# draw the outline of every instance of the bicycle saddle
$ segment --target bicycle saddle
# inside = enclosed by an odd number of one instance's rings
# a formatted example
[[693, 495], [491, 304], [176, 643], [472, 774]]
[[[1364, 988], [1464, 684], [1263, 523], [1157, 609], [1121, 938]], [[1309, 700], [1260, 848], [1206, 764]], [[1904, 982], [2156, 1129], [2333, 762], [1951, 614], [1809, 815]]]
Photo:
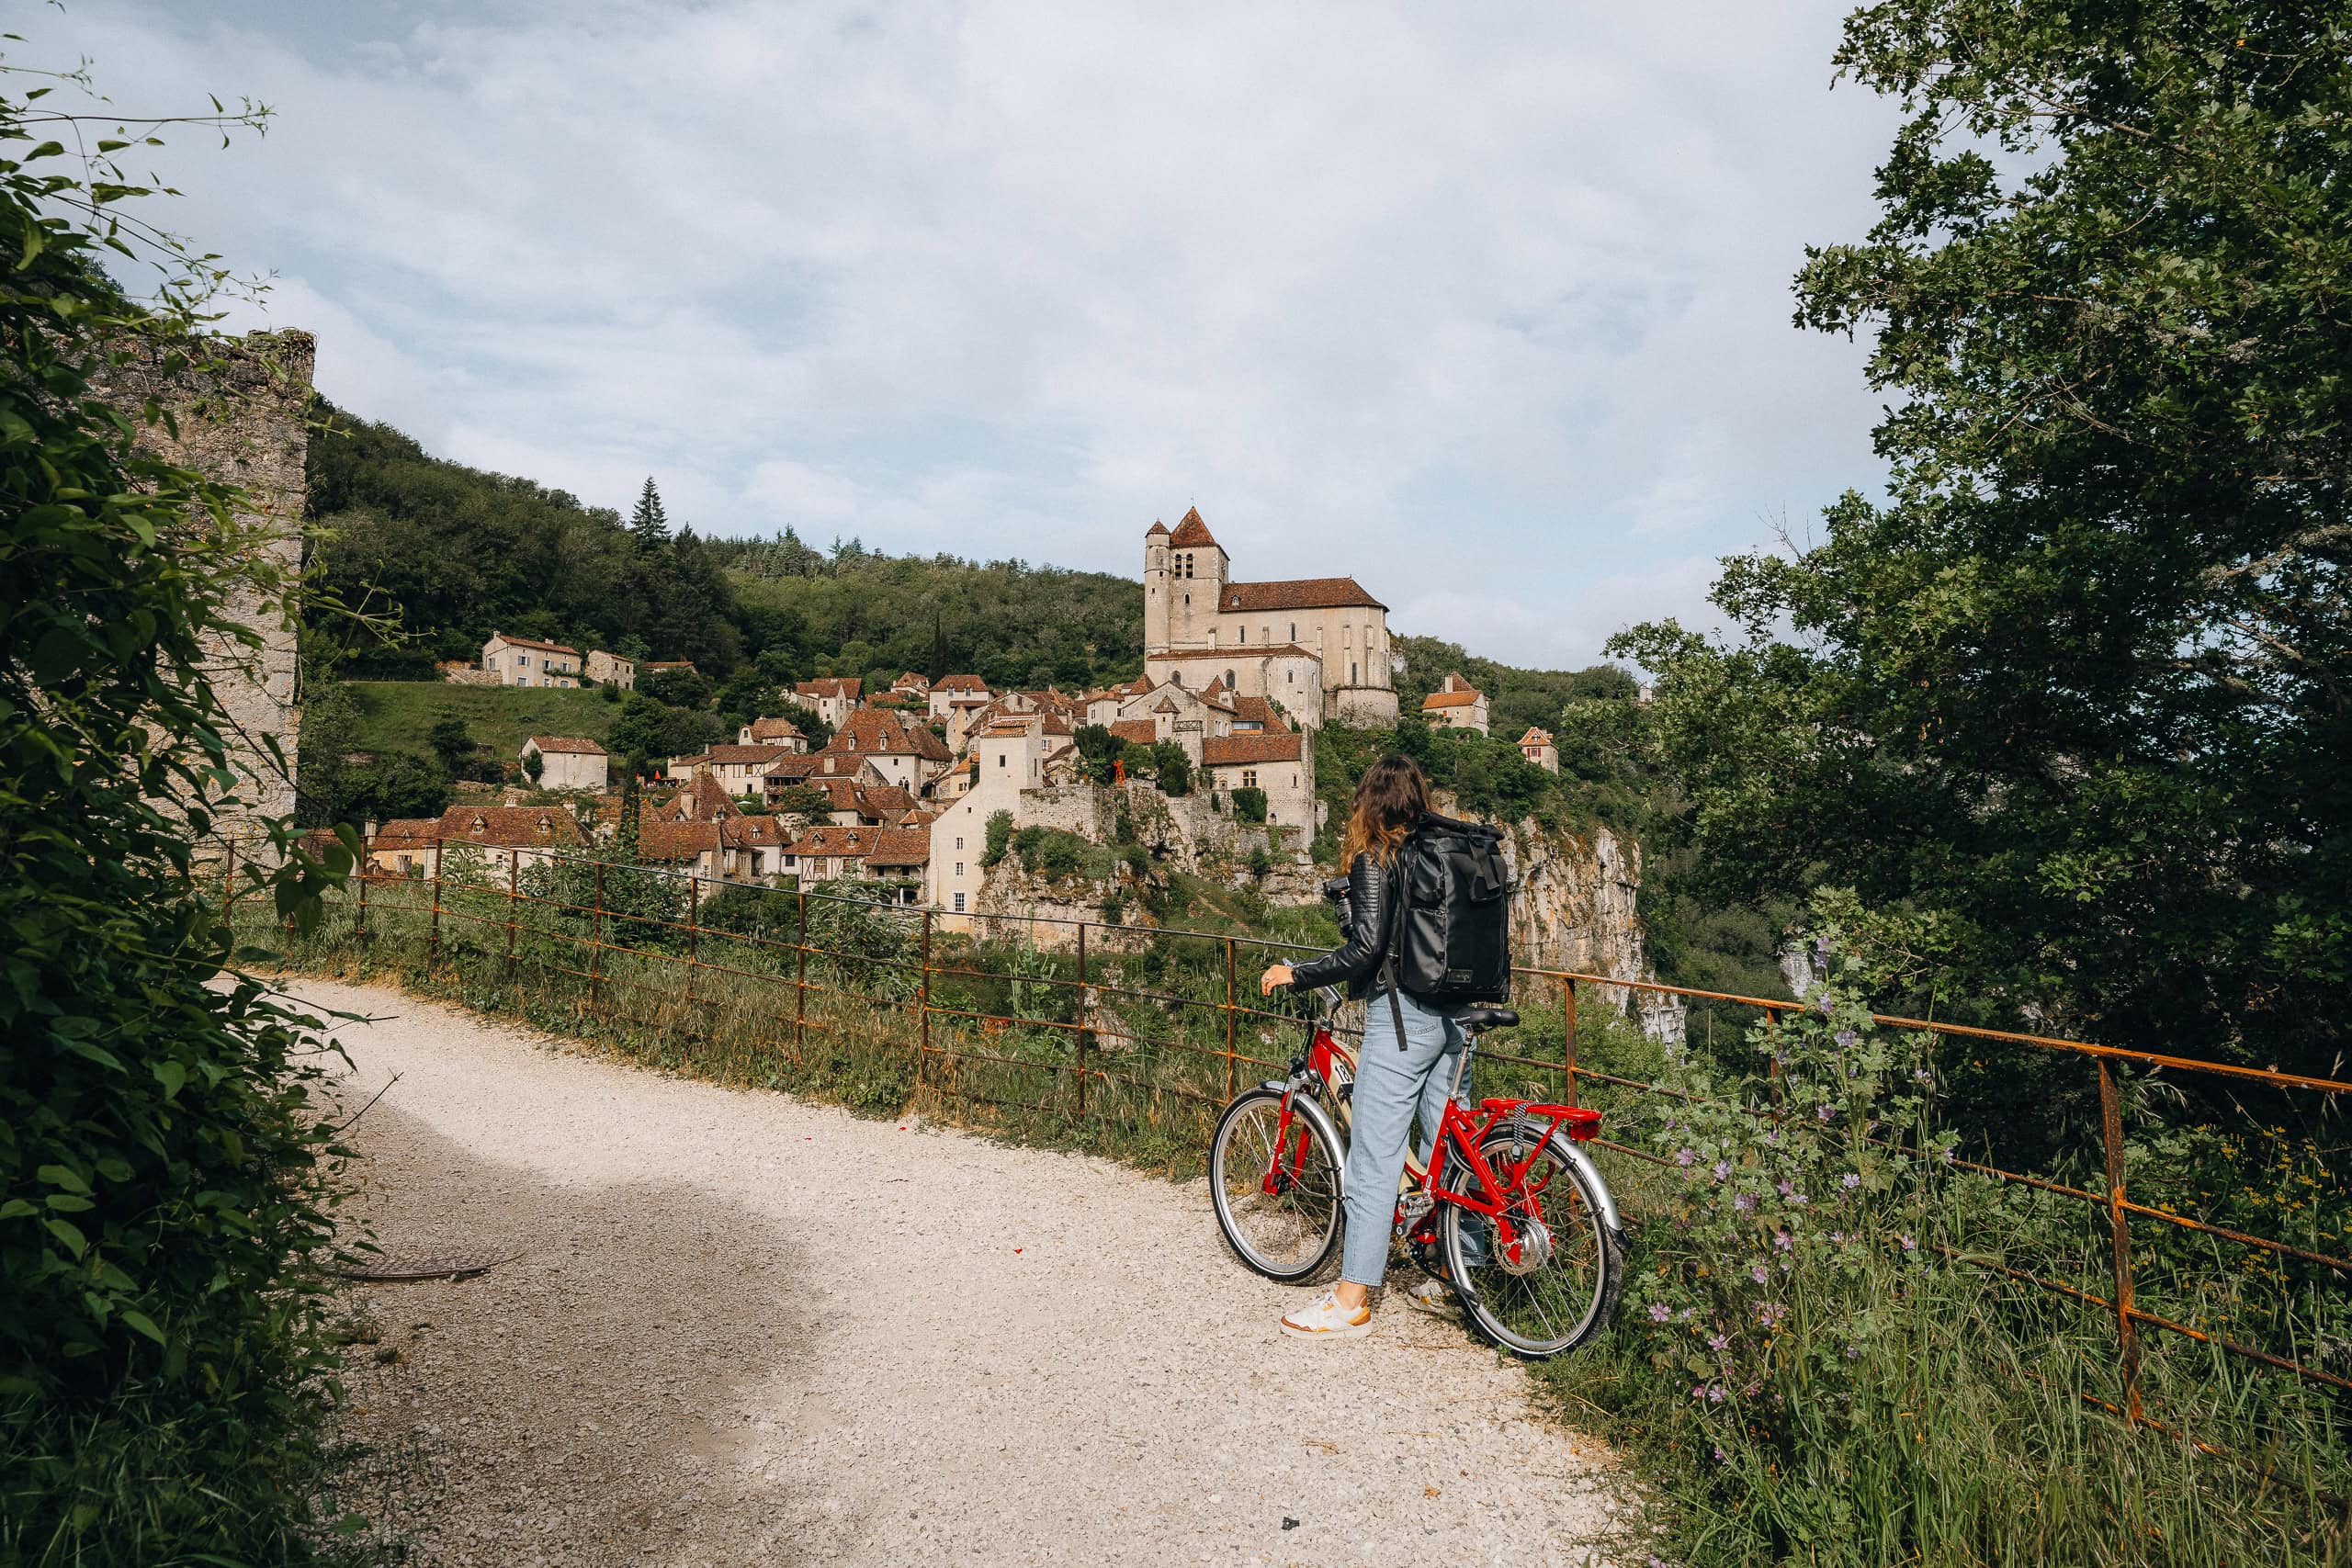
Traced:
[[1518, 1013], [1513, 1009], [1490, 1007], [1469, 1010], [1456, 1015], [1454, 1021], [1472, 1038], [1489, 1029], [1516, 1027], [1520, 1021]]

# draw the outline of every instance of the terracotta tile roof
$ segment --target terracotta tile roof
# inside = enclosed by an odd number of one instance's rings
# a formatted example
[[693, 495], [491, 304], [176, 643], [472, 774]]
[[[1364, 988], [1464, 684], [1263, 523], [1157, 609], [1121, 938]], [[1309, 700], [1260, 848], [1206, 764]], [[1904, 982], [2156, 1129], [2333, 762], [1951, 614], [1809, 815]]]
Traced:
[[932, 762], [946, 760], [950, 755], [944, 744], [925, 727], [905, 723], [893, 714], [867, 709], [852, 712], [826, 745], [825, 750], [844, 753], [872, 753], [888, 755], [912, 755]]
[[1227, 584], [1219, 606], [1222, 610], [1250, 612], [1333, 607], [1361, 606], [1384, 610], [1387, 608], [1349, 576], [1269, 582]]
[[1188, 510], [1169, 540], [1171, 547], [1185, 548], [1216, 546], [1216, 542], [1195, 507]]
[[1440, 709], [1474, 705], [1483, 700], [1482, 694], [1474, 689], [1464, 689], [1456, 691], [1432, 693], [1424, 698], [1420, 705], [1423, 710]]
[[863, 682], [860, 677], [825, 677], [797, 682], [795, 689], [798, 694], [815, 697], [838, 697], [854, 700], [861, 696]]
[[780, 746], [760, 745], [721, 744], [711, 746], [700, 760], [714, 765], [748, 766], [766, 766], [794, 755], [788, 749]]
[[788, 852], [800, 856], [862, 857], [870, 851], [880, 829], [860, 826], [852, 827], [827, 824], [811, 827], [803, 836], [787, 846]]
[[737, 809], [733, 799], [710, 773], [704, 772], [695, 773], [691, 788], [681, 795], [682, 817], [688, 820], [718, 821], [735, 814]]
[[1550, 745], [1553, 741], [1552, 734], [1539, 728], [1532, 726], [1520, 739], [1518, 745], [1523, 747]]
[[534, 649], [548, 651], [579, 656], [579, 650], [568, 645], [544, 641], [493, 631], [492, 639], [503, 641], [511, 646]]
[[870, 808], [876, 811], [904, 811], [913, 808], [917, 803], [913, 795], [902, 786], [888, 784], [857, 787], [853, 781], [842, 781], [850, 784], [862, 808]]
[[748, 727], [753, 741], [804, 739], [804, 732], [789, 719], [781, 717], [754, 717]]
[[828, 764], [836, 760], [820, 754], [788, 754], [777, 758], [763, 777], [763, 783], [778, 787], [825, 774], [830, 771]]
[[904, 671], [893, 683], [893, 690], [911, 690], [928, 692], [931, 686], [929, 679], [917, 671]]
[[371, 852], [423, 849], [432, 845], [437, 828], [437, 819], [432, 818], [389, 819], [381, 824], [369, 844]]
[[1288, 724], [1267, 698], [1257, 696], [1235, 696], [1230, 705], [1237, 722], [1256, 722], [1270, 729], [1288, 729]]
[[1163, 523], [1156, 519], [1150, 529], [1147, 530], [1147, 539], [1155, 535], [1164, 536], [1169, 534], [1169, 530]]
[[1117, 720], [1106, 728], [1114, 736], [1132, 743], [1146, 745], [1153, 744], [1156, 739], [1156, 728], [1152, 720], [1145, 718]]
[[453, 807], [442, 815], [435, 829], [441, 838], [496, 847], [516, 847], [577, 844], [581, 840], [577, 826], [570, 812], [547, 807]]
[[926, 829], [920, 828], [894, 828], [881, 829], [875, 834], [872, 847], [866, 855], [867, 866], [920, 866], [927, 864], [930, 855], [930, 835]]
[[1301, 761], [1302, 737], [1292, 731], [1239, 733], [1232, 736], [1204, 738], [1202, 743], [1202, 763], [1210, 767], [1226, 765]]
[[975, 694], [985, 694], [988, 690], [985, 681], [976, 674], [951, 674], [944, 677], [932, 687], [933, 691]]
[[605, 748], [594, 740], [582, 738], [542, 736], [533, 735], [528, 741], [543, 754], [573, 754], [601, 756], [607, 755]]
[[718, 824], [720, 842], [729, 848], [781, 847], [787, 840], [786, 825], [771, 817], [762, 816], [738, 816]]
[[718, 823], [705, 821], [646, 821], [639, 824], [639, 852], [647, 859], [684, 861], [718, 849], [721, 843], [721, 829]]

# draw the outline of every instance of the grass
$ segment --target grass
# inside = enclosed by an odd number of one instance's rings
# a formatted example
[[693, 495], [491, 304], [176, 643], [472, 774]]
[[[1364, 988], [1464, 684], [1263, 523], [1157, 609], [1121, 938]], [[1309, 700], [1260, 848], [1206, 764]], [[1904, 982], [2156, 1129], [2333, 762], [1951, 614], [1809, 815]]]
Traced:
[[464, 720], [474, 739], [503, 761], [513, 761], [529, 735], [565, 735], [605, 741], [620, 705], [605, 701], [599, 692], [582, 689], [463, 686], [436, 682], [353, 682], [348, 684], [356, 713], [355, 750], [424, 752], [427, 732], [442, 717]]

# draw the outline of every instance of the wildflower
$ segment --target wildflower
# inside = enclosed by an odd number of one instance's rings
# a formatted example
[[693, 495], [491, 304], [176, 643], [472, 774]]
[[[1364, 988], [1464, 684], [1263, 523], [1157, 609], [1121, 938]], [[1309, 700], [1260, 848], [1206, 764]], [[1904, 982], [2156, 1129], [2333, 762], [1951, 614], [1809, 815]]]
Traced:
[[1833, 1010], [1833, 1003], [1831, 994], [1825, 987], [1820, 993], [1815, 1007], [1824, 1017], [1829, 1016]]
[[1750, 1276], [1757, 1284], [1763, 1284], [1769, 1280], [1769, 1270], [1763, 1263], [1758, 1263], [1751, 1266]]
[[1674, 1156], [1676, 1165], [1688, 1168], [1695, 1163], [1697, 1156], [1694, 1150], [1685, 1147], [1678, 1151]]
[[1721, 1354], [1728, 1348], [1730, 1342], [1728, 1335], [1719, 1333], [1710, 1337], [1707, 1341], [1709, 1348], [1715, 1353]]
[[1735, 1209], [1742, 1213], [1751, 1212], [1757, 1207], [1758, 1199], [1753, 1193], [1741, 1192], [1735, 1195]]
[[1859, 1345], [1849, 1344], [1845, 1347], [1845, 1358], [1850, 1360], [1859, 1359], [1860, 1354]]
[[1933, 1073], [1928, 1068], [1924, 1066], [1914, 1069], [1912, 1076], [1915, 1081], [1923, 1085], [1931, 1084], [1933, 1080]]
[[1793, 1190], [1792, 1181], [1787, 1179], [1782, 1179], [1776, 1183], [1776, 1190], [1784, 1200], [1792, 1196]]
[[1703, 1400], [1706, 1395], [1706, 1384], [1694, 1384], [1690, 1392], [1690, 1396], [1694, 1399]]
[[1826, 1123], [1834, 1120], [1837, 1114], [1837, 1109], [1833, 1106], [1826, 1104], [1817, 1107], [1817, 1115], [1819, 1120]]
[[1838, 1032], [1835, 1037], [1836, 1043], [1843, 1049], [1852, 1049], [1859, 1042], [1859, 1034], [1851, 1029], [1845, 1029]]
[[1708, 1385], [1707, 1397], [1710, 1402], [1718, 1404], [1722, 1403], [1726, 1396], [1726, 1391], [1720, 1383]]
[[1648, 1314], [1652, 1322], [1662, 1324], [1668, 1322], [1671, 1316], [1671, 1310], [1665, 1303], [1652, 1303], [1648, 1309]]
[[[1713, 1451], [1715, 1459], [1720, 1464], [1728, 1462], [1727, 1456], [1723, 1449], [1719, 1446], [1715, 1446]], [[1660, 1559], [1653, 1558], [1653, 1563], [1659, 1564], [1659, 1568], [1665, 1568]]]
[[1908, 1251], [1916, 1250], [1917, 1244], [1915, 1239], [1910, 1234], [1903, 1234], [1898, 1238], [1904, 1250]]
[[1792, 1250], [1792, 1239], [1790, 1233], [1784, 1229], [1779, 1229], [1774, 1234], [1774, 1246], [1780, 1250], [1785, 1252]]
[[1719, 1182], [1726, 1180], [1731, 1172], [1731, 1165], [1726, 1161], [1718, 1160], [1712, 1168], [1714, 1179]]
[[1835, 1244], [1841, 1244], [1846, 1240], [1841, 1231], [1832, 1231], [1830, 1235], [1830, 1240]]
[[1848, 1190], [1858, 1189], [1861, 1184], [1861, 1179], [1858, 1172], [1846, 1172], [1839, 1179], [1839, 1186]]
[[1690, 1307], [1684, 1307], [1677, 1315], [1677, 1322], [1686, 1322], [1695, 1315], [1695, 1308]]
[[1784, 1257], [1780, 1259], [1780, 1268], [1781, 1272], [1786, 1273], [1792, 1271], [1793, 1266], [1793, 1258], [1789, 1257]]
[[1759, 1319], [1766, 1327], [1775, 1326], [1787, 1316], [1788, 1309], [1781, 1303], [1767, 1302], [1759, 1304], [1758, 1310]]

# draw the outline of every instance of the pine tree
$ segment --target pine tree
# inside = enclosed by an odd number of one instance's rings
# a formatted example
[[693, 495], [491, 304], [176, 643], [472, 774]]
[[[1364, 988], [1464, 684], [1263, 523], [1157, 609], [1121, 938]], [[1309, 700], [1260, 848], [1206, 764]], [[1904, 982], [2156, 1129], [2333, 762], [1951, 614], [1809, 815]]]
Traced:
[[662, 503], [652, 478], [649, 475], [628, 525], [640, 550], [650, 551], [666, 546], [671, 537]]

